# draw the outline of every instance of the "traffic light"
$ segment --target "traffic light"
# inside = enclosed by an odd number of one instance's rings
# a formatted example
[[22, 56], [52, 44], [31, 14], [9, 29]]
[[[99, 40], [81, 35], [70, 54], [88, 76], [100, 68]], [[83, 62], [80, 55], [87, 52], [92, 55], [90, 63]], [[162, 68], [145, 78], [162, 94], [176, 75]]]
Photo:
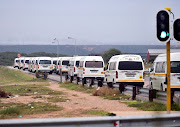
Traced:
[[169, 12], [165, 10], [162, 10], [158, 12], [156, 18], [156, 34], [157, 38], [160, 42], [164, 42], [165, 43], [169, 41], [170, 39], [170, 16]]
[[174, 22], [173, 26], [173, 30], [174, 38], [175, 40], [180, 42], [180, 19], [176, 19]]

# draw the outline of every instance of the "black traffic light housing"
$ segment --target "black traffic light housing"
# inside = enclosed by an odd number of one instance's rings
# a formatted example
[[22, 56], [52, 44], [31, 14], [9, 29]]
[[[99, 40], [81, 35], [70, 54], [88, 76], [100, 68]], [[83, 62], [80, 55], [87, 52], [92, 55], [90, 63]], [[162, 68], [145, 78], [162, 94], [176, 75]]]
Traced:
[[173, 24], [173, 31], [174, 39], [179, 42], [180, 42], [180, 19], [176, 19]]
[[156, 33], [157, 39], [161, 42], [165, 43], [169, 41], [170, 39], [170, 13], [166, 10], [162, 10], [158, 12], [156, 16]]

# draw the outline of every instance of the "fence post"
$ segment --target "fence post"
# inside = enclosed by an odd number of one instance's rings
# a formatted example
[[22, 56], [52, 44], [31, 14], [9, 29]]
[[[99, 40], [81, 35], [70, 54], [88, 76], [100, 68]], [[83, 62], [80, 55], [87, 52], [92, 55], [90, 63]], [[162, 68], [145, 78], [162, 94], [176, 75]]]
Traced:
[[135, 100], [136, 98], [136, 86], [133, 86], [132, 96], [132, 100]]
[[119, 90], [121, 94], [125, 89], [125, 85], [123, 84], [119, 84]]
[[149, 92], [149, 101], [152, 102], [153, 102], [153, 98], [156, 98], [156, 90], [154, 89], [150, 89]]

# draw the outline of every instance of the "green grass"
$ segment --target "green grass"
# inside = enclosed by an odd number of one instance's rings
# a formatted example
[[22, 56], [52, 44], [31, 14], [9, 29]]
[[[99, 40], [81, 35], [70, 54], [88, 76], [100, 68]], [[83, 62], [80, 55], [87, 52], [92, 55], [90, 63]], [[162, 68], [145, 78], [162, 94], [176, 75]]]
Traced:
[[3, 91], [9, 92], [14, 95], [17, 94], [23, 96], [31, 95], [33, 94], [44, 95], [48, 94], [46, 95], [60, 95], [64, 94], [63, 92], [59, 91], [54, 91], [44, 86], [49, 85], [48, 83], [44, 83], [44, 85], [42, 84], [38, 85], [40, 84], [27, 85], [29, 84], [25, 85], [17, 85], [5, 86], [1, 86], [0, 89], [5, 90]]
[[100, 116], [107, 116], [111, 113], [101, 110], [86, 110], [88, 111], [84, 111], [83, 114], [86, 114]]
[[[125, 102], [129, 105], [127, 106], [134, 107], [135, 107], [140, 110], [147, 111], [166, 111], [166, 105], [153, 102], [146, 102], [148, 101], [143, 102], [137, 101], [139, 102]], [[180, 105], [174, 104], [172, 106], [172, 111], [180, 111]]]
[[35, 102], [27, 104], [17, 103], [1, 103], [0, 106], [0, 117], [1, 119], [8, 118], [16, 116], [16, 117], [19, 116], [34, 114], [46, 113], [49, 112], [55, 111], [59, 111], [63, 109], [62, 107], [58, 107], [55, 105], [50, 104], [48, 103]]
[[45, 82], [45, 80], [41, 79], [37, 79], [30, 75], [24, 73], [17, 70], [13, 70], [8, 68], [4, 66], [0, 66], [0, 84], [7, 84], [12, 83], [27, 82]]
[[61, 86], [59, 87], [70, 89], [68, 90], [73, 90], [87, 93], [92, 93], [93, 92], [93, 88], [90, 88], [86, 86], [83, 87], [82, 85], [78, 85], [74, 83], [70, 83], [68, 84], [64, 83], [59, 85]]

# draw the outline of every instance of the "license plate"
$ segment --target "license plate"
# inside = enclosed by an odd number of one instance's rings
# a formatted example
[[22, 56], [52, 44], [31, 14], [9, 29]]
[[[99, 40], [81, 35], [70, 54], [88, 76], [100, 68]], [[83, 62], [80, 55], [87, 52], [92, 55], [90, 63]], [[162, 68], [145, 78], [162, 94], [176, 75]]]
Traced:
[[135, 77], [135, 75], [126, 75], [126, 77]]
[[91, 73], [97, 73], [99, 71], [91, 71]]

